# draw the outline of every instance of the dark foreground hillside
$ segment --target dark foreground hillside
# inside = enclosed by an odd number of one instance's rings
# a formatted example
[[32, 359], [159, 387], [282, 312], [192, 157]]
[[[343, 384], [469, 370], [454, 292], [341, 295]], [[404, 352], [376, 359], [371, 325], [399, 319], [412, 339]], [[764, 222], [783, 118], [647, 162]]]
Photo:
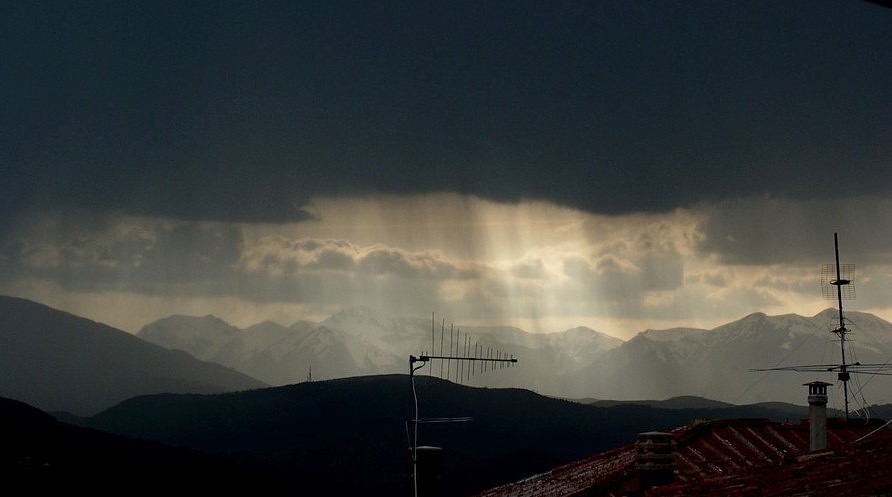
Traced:
[[198, 360], [183, 352], [168, 350], [144, 341], [123, 331], [24, 299], [0, 296], [0, 396], [21, 401], [47, 411], [66, 411], [79, 415], [92, 415], [134, 396], [165, 392], [215, 393], [266, 387], [264, 383], [220, 365]]
[[167, 495], [196, 491], [225, 492], [235, 490], [246, 491], [283, 489], [294, 483], [291, 475], [274, 470], [248, 458], [208, 454], [189, 449], [175, 448], [158, 443], [136, 440], [91, 429], [74, 426], [58, 421], [51, 415], [18, 401], [0, 397], [0, 495], [49, 495], [56, 492], [79, 493], [95, 496], [131, 494], [144, 495], [148, 492], [162, 492]]
[[[299, 475], [298, 495], [336, 495], [395, 496], [408, 495], [407, 451], [409, 444], [406, 420], [413, 418], [413, 395], [408, 375], [387, 375], [360, 377], [217, 395], [152, 395], [132, 399], [80, 423], [114, 433], [218, 453], [245, 453], [286, 469], [292, 475]], [[445, 455], [443, 472], [446, 495], [459, 496], [534, 474], [558, 465], [635, 439], [637, 433], [684, 425], [696, 418], [769, 417], [780, 420], [805, 417], [805, 407], [788, 411], [746, 407], [715, 409], [659, 409], [635, 404], [603, 408], [544, 397], [526, 390], [471, 388], [428, 377], [417, 377], [417, 394], [420, 418], [472, 417], [468, 422], [420, 424], [417, 444], [443, 447]]]

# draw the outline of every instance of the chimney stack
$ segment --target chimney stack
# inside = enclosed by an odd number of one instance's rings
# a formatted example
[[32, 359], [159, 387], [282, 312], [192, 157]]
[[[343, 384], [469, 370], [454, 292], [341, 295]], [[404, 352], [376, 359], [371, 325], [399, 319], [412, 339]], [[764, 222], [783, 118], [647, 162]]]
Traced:
[[673, 481], [677, 464], [676, 460], [677, 452], [677, 445], [671, 433], [662, 432], [639, 433], [636, 444], [637, 452], [635, 468], [639, 471], [640, 483], [642, 490], [656, 486], [669, 484]]
[[808, 386], [809, 390], [808, 400], [809, 404], [809, 411], [810, 443], [809, 450], [813, 452], [827, 449], [827, 417], [826, 413], [827, 395], [827, 386], [832, 384], [821, 381], [814, 381], [803, 385]]

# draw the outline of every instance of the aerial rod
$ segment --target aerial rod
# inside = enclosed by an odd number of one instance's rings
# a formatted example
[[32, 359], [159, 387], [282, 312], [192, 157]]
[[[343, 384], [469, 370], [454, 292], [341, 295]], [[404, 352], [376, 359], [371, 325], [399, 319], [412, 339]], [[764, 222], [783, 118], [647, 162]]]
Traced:
[[[452, 355], [453, 351], [453, 342], [454, 328], [454, 324], [451, 324], [450, 329], [450, 335], [449, 354]], [[448, 360], [447, 356], [447, 374], [446, 378], [449, 379], [451, 375], [451, 360]]]
[[[467, 376], [466, 380], [469, 382], [472, 376], [472, 371], [473, 361], [468, 361], [468, 364], [466, 368], [466, 372]], [[472, 341], [470, 335], [468, 338], [465, 355], [467, 356], [471, 356], [471, 345]]]
[[835, 259], [836, 279], [829, 283], [835, 285], [837, 289], [839, 327], [835, 332], [840, 336], [841, 358], [841, 364], [838, 379], [843, 382], [844, 396], [844, 408], [846, 420], [849, 420], [849, 404], [847, 384], [850, 378], [847, 368], [845, 353], [846, 330], [843, 312], [842, 300], [842, 286], [850, 284], [850, 280], [842, 279], [839, 258], [838, 237], [838, 233], [834, 233]]
[[[445, 317], [442, 322], [441, 329], [440, 352], [441, 355], [443, 352], [444, 343], [445, 323]], [[443, 371], [444, 365], [441, 361], [440, 366], [440, 377], [441, 379], [443, 375]]]
[[[464, 378], [464, 366], [465, 362], [461, 360], [459, 360], [459, 368], [458, 366], [457, 370], [459, 373], [458, 378], [461, 382]], [[462, 342], [462, 347], [466, 341], [467, 337], [464, 338], [466, 339], [461, 340], [461, 335], [459, 332], [459, 338]], [[458, 348], [458, 342], [457, 345], [457, 350]]]
[[[478, 349], [479, 343], [475, 341], [474, 346], [474, 353], [473, 357], [477, 358], [479, 355]], [[471, 363], [472, 367], [472, 375], [476, 375], [477, 373], [476, 369], [476, 364], [477, 363], [473, 362]]]
[[[432, 312], [431, 327], [431, 353], [435, 353], [435, 314], [436, 313]], [[429, 372], [429, 376], [433, 376], [433, 368], [430, 368]]]
[[835, 257], [836, 279], [830, 282], [833, 286], [834, 284], [837, 288], [838, 311], [839, 319], [839, 332], [846, 332], [842, 304], [842, 286], [850, 283], [850, 280], [844, 279], [841, 278], [841, 274], [839, 258], [838, 239], [838, 234], [834, 232]]
[[[461, 368], [460, 366], [461, 372], [459, 378], [460, 382], [465, 380], [466, 368], [469, 369], [470, 367], [470, 362], [460, 359]], [[465, 336], [462, 338], [461, 347], [461, 353], [464, 358], [468, 355], [467, 348], [467, 344], [469, 332], [465, 332]]]

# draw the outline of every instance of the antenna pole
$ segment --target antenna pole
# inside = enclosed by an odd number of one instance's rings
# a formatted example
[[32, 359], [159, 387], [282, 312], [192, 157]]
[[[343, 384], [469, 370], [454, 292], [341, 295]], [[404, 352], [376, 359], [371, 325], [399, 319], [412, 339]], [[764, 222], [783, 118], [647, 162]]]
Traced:
[[[838, 233], [834, 233], [835, 265], [827, 264], [822, 265], [821, 282], [822, 297], [829, 300], [836, 300], [838, 308], [838, 326], [830, 331], [839, 337], [841, 357], [841, 362], [836, 364], [825, 364], [779, 367], [763, 369], [754, 369], [750, 371], [777, 371], [818, 372], [822, 373], [836, 371], [838, 381], [843, 383], [845, 420], [850, 421], [850, 407], [848, 383], [853, 373], [868, 373], [889, 375], [888, 370], [892, 368], [887, 362], [880, 364], [866, 364], [856, 361], [849, 364], [846, 358], [847, 327], [843, 309], [843, 300], [854, 298], [854, 289], [853, 285], [854, 268], [853, 264], [840, 265]], [[843, 291], [844, 286], [848, 287]]]
[[[472, 363], [478, 361], [496, 361], [502, 363], [518, 363], [517, 359], [512, 356], [498, 359], [461, 356], [452, 356], [452, 345], [450, 345], [450, 355], [445, 355], [422, 354], [418, 356], [409, 355], [409, 374], [413, 397], [414, 413], [411, 435], [407, 428], [407, 435], [411, 444], [412, 482], [414, 497], [418, 497], [418, 459], [417, 455], [418, 445], [418, 426], [422, 421], [419, 416], [418, 398], [415, 383], [415, 372], [434, 360], [458, 360], [461, 364], [465, 361]], [[429, 420], [426, 422], [454, 422], [469, 421], [473, 418], [442, 418], [435, 420]], [[458, 345], [456, 341], [455, 345], [458, 352]], [[459, 370], [458, 365], [456, 369], [457, 375]]]
[[839, 322], [839, 327], [836, 331], [840, 337], [841, 355], [841, 362], [840, 371], [838, 374], [838, 379], [843, 382], [844, 396], [845, 415], [847, 422], [849, 419], [849, 404], [847, 383], [850, 377], [847, 368], [845, 353], [846, 328], [843, 314], [842, 297], [842, 285], [850, 283], [849, 281], [841, 279], [838, 244], [838, 234], [834, 232], [836, 279], [830, 283], [837, 286], [837, 291]]
[[[444, 342], [445, 324], [445, 317], [442, 322], [441, 329], [440, 352], [441, 356], [443, 353]], [[442, 380], [443, 374], [443, 369], [444, 365], [442, 361], [440, 363], [440, 377]]]
[[[417, 447], [419, 417], [417, 393], [415, 387], [414, 375], [415, 371], [421, 368], [428, 362], [423, 356], [417, 358], [414, 356], [410, 355], [409, 360], [409, 372], [412, 389], [414, 405], [413, 433], [412, 438], [412, 450], [411, 454], [412, 462], [412, 469], [413, 491], [415, 497], [419, 496], [418, 495], [417, 466], [418, 466]], [[421, 362], [420, 366], [415, 366], [415, 362]]]
[[[451, 324], [450, 335], [449, 356], [453, 356], [453, 344], [454, 328], [454, 324]], [[447, 359], [447, 382], [451, 375], [451, 359]]]

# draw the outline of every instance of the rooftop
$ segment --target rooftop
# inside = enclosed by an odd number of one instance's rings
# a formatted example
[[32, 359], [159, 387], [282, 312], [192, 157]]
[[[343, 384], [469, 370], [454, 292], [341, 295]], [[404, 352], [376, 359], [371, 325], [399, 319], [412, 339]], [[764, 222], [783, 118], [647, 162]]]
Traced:
[[797, 424], [779, 423], [763, 419], [697, 420], [668, 432], [663, 436], [674, 441], [675, 465], [667, 483], [649, 488], [642, 484], [641, 472], [636, 467], [638, 448], [635, 442], [558, 467], [544, 473], [482, 492], [477, 497], [621, 497], [740, 496], [809, 496], [824, 495], [845, 496], [879, 495], [892, 490], [892, 431], [879, 419], [848, 421], [832, 418], [827, 420], [827, 450], [809, 452], [809, 424], [807, 420]]

